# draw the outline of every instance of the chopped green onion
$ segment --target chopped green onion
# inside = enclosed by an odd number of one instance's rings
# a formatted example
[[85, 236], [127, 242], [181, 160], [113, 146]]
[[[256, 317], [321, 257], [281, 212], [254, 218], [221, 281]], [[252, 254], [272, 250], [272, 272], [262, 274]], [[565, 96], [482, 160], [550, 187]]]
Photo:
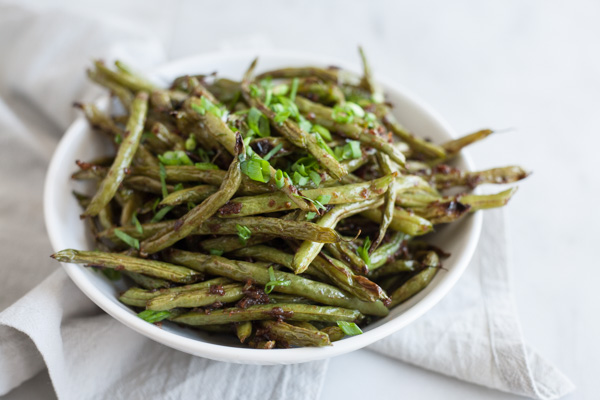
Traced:
[[199, 169], [202, 170], [218, 170], [219, 168], [218, 166], [212, 163], [208, 162], [203, 162], [199, 163], [195, 163], [194, 166]]
[[314, 171], [309, 171], [309, 176], [313, 183], [317, 186], [319, 186], [322, 180], [320, 174]]
[[364, 117], [365, 113], [364, 109], [359, 105], [353, 102], [348, 101], [344, 104], [344, 108], [350, 112], [351, 114], [360, 118]]
[[296, 104], [288, 98], [281, 96], [277, 96], [277, 99], [282, 106], [291, 113], [289, 114], [295, 118], [299, 118], [300, 116], [299, 110]]
[[241, 166], [240, 166], [243, 173], [253, 180], [265, 183], [269, 181], [270, 177], [270, 166], [269, 162], [263, 159], [257, 157], [253, 157], [242, 161]]
[[275, 183], [278, 189], [280, 189], [285, 185], [284, 172], [280, 169], [279, 168], [276, 172], [275, 177]]
[[265, 284], [265, 288], [264, 291], [266, 294], [270, 294], [276, 285], [277, 286], [287, 286], [291, 285], [291, 281], [289, 280], [280, 280], [276, 279], [274, 271], [272, 265], [268, 270], [270, 280]]
[[122, 231], [118, 229], [114, 229], [114, 232], [117, 237], [122, 241], [131, 247], [132, 247], [139, 250], [140, 246], [139, 240], [135, 238], [134, 238]]
[[202, 115], [204, 115], [206, 112], [205, 108], [202, 107], [197, 105], [197, 104], [192, 103], [191, 106], [192, 109], [196, 112]]
[[331, 148], [327, 145], [323, 139], [320, 134], [317, 133], [313, 134], [319, 146], [320, 147], [328, 152], [331, 156], [335, 158], [335, 154]]
[[337, 105], [333, 108], [331, 117], [335, 122], [340, 123], [351, 123], [354, 119], [353, 115], [349, 112], [343, 107], [341, 106]]
[[365, 263], [370, 267], [371, 263], [369, 254], [369, 250], [371, 245], [371, 242], [369, 237], [367, 237], [364, 241], [362, 246], [357, 248], [356, 252]]
[[210, 249], [210, 251], [209, 251], [211, 255], [214, 255], [219, 256], [223, 255], [224, 251], [223, 250], [215, 249]]
[[297, 171], [296, 170], [292, 176], [292, 179], [295, 184], [296, 185], [301, 186], [305, 186], [308, 182], [308, 177], [306, 177], [301, 174]]
[[310, 220], [314, 219], [317, 215], [317, 213], [315, 212], [308, 212], [306, 215], [306, 219], [309, 220]]
[[149, 310], [145, 310], [136, 315], [140, 318], [150, 323], [154, 323], [159, 322], [171, 316], [171, 312], [169, 311], [159, 311]]
[[310, 132], [312, 128], [312, 124], [305, 118], [303, 116], [299, 116], [298, 120], [298, 125], [301, 130], [305, 132]]
[[192, 161], [189, 158], [187, 154], [184, 151], [179, 150], [175, 151], [167, 151], [162, 155], [158, 155], [158, 158], [161, 163], [165, 165], [193, 165]]
[[351, 141], [346, 144], [350, 146], [351, 156], [354, 159], [359, 158], [363, 155], [362, 154], [360, 147], [360, 142], [356, 141]]
[[167, 213], [173, 209], [173, 206], [166, 206], [158, 211], [154, 216], [151, 221], [153, 223], [161, 221]]
[[136, 231], [141, 234], [143, 234], [143, 228], [137, 216], [137, 212], [134, 212], [132, 216], [132, 222], [136, 228]]
[[156, 198], [153, 204], [152, 209], [153, 213], [156, 213], [156, 209], [158, 205], [160, 202], [160, 198]]
[[317, 202], [318, 201], [322, 204], [327, 204], [329, 203], [331, 199], [331, 195], [321, 195], [316, 198]]
[[362, 331], [355, 323], [351, 322], [341, 321], [337, 321], [338, 326], [345, 334], [349, 336], [353, 336], [358, 335], [363, 333]]
[[197, 145], [195, 137], [193, 134], [190, 134], [188, 138], [186, 139], [185, 144], [185, 149], [189, 151], [193, 151], [195, 150]]
[[269, 103], [270, 105], [272, 99], [273, 89], [272, 83], [270, 78], [266, 78], [261, 81], [260, 84], [264, 90], [265, 96], [264, 102], [265, 106], [269, 106]]
[[166, 181], [166, 170], [164, 164], [160, 163], [159, 164], [159, 176], [161, 184], [162, 194], [163, 198], [167, 197], [169, 193], [167, 188]]
[[247, 241], [251, 236], [251, 232], [249, 228], [245, 226], [237, 224], [236, 223], [236, 228], [238, 232], [238, 236], [240, 240], [241, 243], [245, 245]]
[[174, 192], [179, 191], [184, 189], [184, 187], [182, 183], [177, 183], [174, 187]]
[[280, 143], [277, 145], [266, 154], [263, 158], [265, 161], [269, 161], [277, 152], [283, 148], [283, 144], [281, 143]]
[[289, 89], [288, 85], [286, 84], [281, 84], [274, 87], [273, 88], [273, 94], [277, 96], [284, 96], [288, 93]]
[[323, 140], [328, 142], [332, 141], [332, 137], [331, 134], [328, 129], [320, 125], [316, 124], [312, 126], [312, 131], [317, 133], [320, 135]]
[[117, 134], [116, 136], [115, 134], [114, 141], [117, 145], [121, 144], [123, 139], [121, 135], [119, 134]]
[[295, 101], [295, 99], [299, 83], [299, 80], [296, 76], [292, 81], [292, 85], [291, 89], [290, 96], [289, 95], [291, 101]]
[[256, 108], [252, 107], [248, 114], [247, 120], [249, 128], [260, 137], [265, 137], [270, 136], [270, 127], [269, 122], [266, 116], [260, 111]]

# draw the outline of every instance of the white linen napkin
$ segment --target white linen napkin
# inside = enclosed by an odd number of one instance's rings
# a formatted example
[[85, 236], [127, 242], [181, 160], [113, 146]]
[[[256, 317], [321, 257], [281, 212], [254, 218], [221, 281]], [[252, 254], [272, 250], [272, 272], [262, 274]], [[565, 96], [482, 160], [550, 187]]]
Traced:
[[[4, 183], [0, 203], [0, 259], [4, 262], [0, 294], [0, 395], [5, 394], [47, 367], [58, 397], [62, 399], [89, 398], [135, 398], [162, 399], [195, 397], [199, 399], [232, 398], [242, 395], [246, 399], [318, 399], [327, 367], [327, 361], [285, 366], [248, 366], [218, 362], [191, 356], [156, 343], [132, 331], [103, 312], [84, 296], [48, 256], [52, 253], [42, 221], [42, 182], [53, 148], [74, 116], [72, 100], [91, 99], [96, 92], [85, 82], [84, 69], [93, 57], [120, 58], [139, 67], [149, 67], [164, 60], [164, 52], [148, 32], [136, 32], [110, 21], [98, 21], [62, 13], [37, 14], [20, 8], [0, 5], [0, 95], [0, 182]], [[523, 343], [509, 285], [506, 242], [502, 211], [488, 211], [484, 220], [484, 230], [478, 250], [467, 272], [453, 291], [432, 311], [405, 329], [373, 345], [369, 348], [391, 357], [467, 381], [513, 393], [541, 399], [557, 399], [575, 389], [570, 381]]]

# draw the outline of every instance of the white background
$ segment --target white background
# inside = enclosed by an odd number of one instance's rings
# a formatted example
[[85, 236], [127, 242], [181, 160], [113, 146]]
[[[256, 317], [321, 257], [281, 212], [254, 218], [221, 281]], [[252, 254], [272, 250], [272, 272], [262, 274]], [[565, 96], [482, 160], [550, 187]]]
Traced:
[[[106, 0], [101, 3], [61, 0], [52, 5], [104, 18], [118, 18], [149, 31], [163, 42], [170, 59], [228, 47], [267, 45], [276, 49], [309, 51], [359, 63], [355, 46], [364, 45], [375, 72], [395, 79], [435, 107], [461, 134], [484, 128], [516, 128], [474, 146], [470, 152], [478, 168], [520, 163], [532, 172], [508, 207], [510, 243], [516, 298], [526, 340], [572, 379], [579, 388], [569, 399], [600, 399], [600, 265], [597, 254], [600, 220], [600, 167], [600, 1], [442, 1], [246, 1], [130, 1]], [[358, 351], [331, 361], [322, 399], [391, 398], [463, 399], [468, 398], [508, 399], [517, 397], [474, 386], [393, 361], [367, 351]], [[42, 373], [31, 382], [8, 395], [6, 399], [53, 398], [48, 376]], [[20, 1], [38, 8], [50, 7], [41, 0]]]

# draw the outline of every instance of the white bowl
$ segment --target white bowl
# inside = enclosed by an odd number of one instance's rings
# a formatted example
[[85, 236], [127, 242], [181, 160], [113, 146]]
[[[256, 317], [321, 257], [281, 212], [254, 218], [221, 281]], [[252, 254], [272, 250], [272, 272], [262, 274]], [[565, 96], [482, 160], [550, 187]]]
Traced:
[[[143, 321], [129, 308], [118, 301], [118, 294], [123, 288], [117, 287], [102, 275], [80, 265], [62, 264], [66, 271], [77, 286], [97, 305], [125, 325], [147, 337], [178, 350], [194, 355], [221, 361], [251, 364], [284, 364], [305, 362], [337, 356], [366, 346], [403, 328], [424, 314], [449, 292], [466, 269], [478, 241], [482, 219], [480, 213], [468, 216], [455, 223], [440, 227], [430, 240], [452, 254], [445, 262], [445, 270], [441, 270], [427, 288], [406, 302], [392, 310], [388, 316], [365, 328], [362, 335], [349, 337], [323, 348], [303, 348], [260, 350], [242, 347], [233, 340], [165, 323], [162, 328]], [[81, 183], [71, 181], [70, 176], [76, 169], [74, 160], [88, 160], [107, 153], [106, 144], [99, 135], [91, 130], [84, 118], [80, 117], [70, 126], [57, 148], [50, 165], [45, 182], [44, 205], [46, 227], [54, 250], [58, 251], [66, 248], [93, 249], [93, 243], [86, 221], [79, 220], [80, 208], [71, 193], [73, 189], [82, 190]], [[304, 54], [280, 52], [237, 52], [208, 54], [170, 62], [148, 75], [166, 83], [178, 75], [217, 72], [222, 76], [239, 80], [253, 58], [259, 56], [258, 71], [287, 66], [316, 65], [335, 65], [356, 71], [360, 69], [340, 61]], [[390, 80], [379, 79], [394, 106], [394, 114], [407, 128], [438, 143], [455, 137], [453, 130], [438, 114], [423, 102]], [[458, 167], [472, 169], [471, 161], [464, 154], [455, 162]]]

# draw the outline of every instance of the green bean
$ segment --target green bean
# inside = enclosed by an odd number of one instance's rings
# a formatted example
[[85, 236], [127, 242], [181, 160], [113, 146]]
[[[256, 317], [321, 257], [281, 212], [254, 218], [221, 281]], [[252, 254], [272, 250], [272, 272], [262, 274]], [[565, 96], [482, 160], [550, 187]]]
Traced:
[[253, 325], [252, 327], [252, 322], [248, 321], [236, 324], [236, 334], [242, 344], [243, 343], [252, 335]]
[[364, 301], [373, 302], [379, 300], [385, 303], [389, 302], [388, 297], [378, 285], [363, 276], [354, 274], [351, 269], [342, 262], [334, 258], [322, 254], [315, 257], [312, 263], [312, 265], [328, 276], [334, 284], [343, 290], [351, 294]]
[[450, 200], [448, 201], [436, 201], [423, 208], [415, 208], [414, 212], [420, 216], [427, 219], [433, 224], [449, 223], [457, 220], [468, 213], [472, 207], [455, 200]]
[[185, 291], [174, 294], [162, 294], [149, 300], [146, 304], [146, 308], [150, 310], [159, 311], [168, 310], [179, 307], [188, 308], [201, 307], [210, 305], [216, 302], [228, 303], [240, 300], [244, 296], [243, 289], [243, 285], [237, 284], [221, 286], [215, 291], [210, 288], [201, 289], [190, 291]]
[[[323, 227], [328, 227], [334, 229], [337, 224], [340, 220], [364, 211], [372, 207], [375, 207], [383, 202], [382, 199], [372, 199], [365, 201], [340, 205], [335, 207], [320, 218], [316, 225]], [[308, 240], [302, 243], [296, 252], [292, 266], [293, 270], [298, 274], [304, 272], [321, 250], [324, 244]]]
[[458, 200], [463, 204], [470, 206], [470, 211], [472, 212], [480, 210], [501, 207], [507, 204], [517, 190], [517, 186], [498, 193], [487, 195], [474, 195], [470, 194], [466, 195], [458, 196]]
[[82, 215], [83, 217], [96, 216], [111, 200], [125, 177], [125, 169], [129, 166], [138, 147], [141, 138], [145, 116], [147, 111], [148, 95], [144, 92], [140, 92], [136, 97], [132, 105], [131, 115], [126, 128], [127, 134], [119, 148], [117, 155], [113, 163], [106, 176], [102, 181], [98, 190], [92, 199], [88, 207]]
[[256, 349], [271, 349], [275, 348], [276, 344], [276, 341], [272, 340], [266, 341], [262, 340], [258, 340], [251, 338], [249, 342], [248, 343], [249, 346]]
[[[200, 235], [218, 234], [219, 235], [232, 235], [238, 232], [237, 225], [245, 226], [254, 234], [262, 235], [266, 234], [277, 237], [287, 237], [326, 243], [335, 243], [341, 240], [340, 236], [332, 229], [320, 226], [311, 222], [301, 221], [283, 220], [279, 218], [253, 217], [248, 217], [224, 220], [219, 218], [212, 217], [199, 225], [194, 227], [191, 234]], [[171, 230], [175, 228], [177, 221], [163, 221], [156, 223], [142, 224], [142, 233], [138, 232], [135, 227], [119, 227], [121, 231], [137, 239], [146, 239], [156, 234], [162, 230]], [[118, 244], [118, 239], [113, 229], [108, 229], [99, 234], [98, 237], [107, 239]]]
[[422, 290], [428, 285], [436, 274], [439, 267], [439, 260], [435, 252], [429, 252], [424, 262], [425, 268], [410, 279], [392, 293], [391, 298], [391, 308], [402, 303]]
[[[149, 193], [158, 194], [162, 194], [162, 185], [160, 181], [144, 176], [129, 176], [124, 179], [123, 185], [129, 188], [139, 191]], [[174, 192], [174, 185], [166, 185], [167, 190], [169, 193]]]
[[271, 303], [286, 303], [309, 304], [314, 304], [314, 302], [304, 297], [300, 296], [296, 296], [273, 292], [268, 295]]
[[331, 345], [329, 337], [326, 333], [312, 330], [297, 326], [281, 321], [264, 321], [259, 324], [266, 330], [266, 335], [271, 339], [283, 344], [287, 347], [305, 347], [318, 347]]
[[495, 131], [488, 129], [482, 129], [482, 130], [466, 135], [457, 139], [451, 140], [441, 145], [446, 150], [447, 156], [453, 156], [457, 154], [465, 147], [471, 144], [481, 140], [491, 135]]
[[[290, 281], [289, 286], [275, 286], [273, 290], [278, 292], [295, 295], [299, 295], [323, 304], [334, 306], [356, 309], [366, 314], [380, 316], [387, 316], [387, 308], [379, 301], [371, 303], [352, 298], [337, 288], [320, 282], [310, 280], [294, 274], [276, 271], [275, 275], [278, 280]], [[167, 259], [171, 262], [189, 267], [195, 270], [215, 275], [219, 275], [243, 282], [250, 279], [259, 284], [264, 285], [270, 281], [269, 272], [264, 268], [257, 267], [251, 263], [230, 260], [217, 256], [210, 256], [178, 250], [173, 250], [167, 255]]]
[[496, 168], [480, 171], [462, 171], [452, 168], [446, 173], [435, 173], [430, 176], [430, 180], [434, 183], [437, 189], [442, 189], [459, 186], [466, 186], [472, 188], [482, 184], [503, 184], [515, 182], [524, 179], [530, 174], [519, 166], [509, 166], [507, 167]]
[[346, 336], [344, 332], [337, 326], [331, 326], [320, 329], [322, 330], [320, 331], [328, 335], [331, 342], [333, 342], [338, 341], [342, 339]]
[[144, 274], [152, 277], [164, 279], [174, 282], [183, 283], [191, 283], [201, 279], [203, 275], [191, 269], [159, 261], [146, 260], [114, 253], [109, 253], [94, 251], [82, 251], [71, 249], [65, 249], [50, 256], [58, 261], [67, 263], [90, 264], [90, 265], [134, 272]]
[[390, 242], [380, 246], [377, 250], [370, 254], [370, 260], [371, 262], [369, 270], [372, 271], [386, 264], [389, 260], [393, 258], [396, 253], [400, 250], [403, 244], [407, 241], [411, 239], [411, 237], [401, 232], [395, 232], [392, 236]]
[[168, 113], [173, 111], [173, 106], [171, 102], [171, 98], [167, 90], [158, 89], [160, 90], [155, 90], [151, 92], [150, 97], [150, 103], [153, 110], [160, 113]]
[[360, 83], [360, 78], [355, 75], [352, 72], [335, 68], [303, 67], [291, 67], [267, 71], [256, 76], [257, 80], [263, 79], [269, 77], [276, 79], [281, 78], [308, 77], [316, 77], [320, 79], [338, 84], [353, 84], [355, 85]]
[[152, 127], [152, 132], [156, 138], [160, 140], [166, 146], [170, 149], [177, 150], [185, 150], [185, 143], [183, 139], [179, 136], [171, 132], [164, 124], [156, 122]]
[[364, 260], [356, 253], [356, 249], [351, 243], [342, 241], [334, 244], [326, 244], [325, 247], [329, 253], [339, 260], [344, 262], [356, 273], [360, 275], [366, 275], [368, 271], [368, 266]]
[[375, 103], [382, 103], [384, 100], [384, 96], [382, 88], [376, 82], [373, 76], [372, 71], [362, 47], [359, 47], [359, 51], [361, 59], [363, 66], [363, 83], [371, 95], [371, 97]]
[[[225, 178], [226, 172], [221, 170], [204, 170], [194, 166], [165, 166], [167, 182], [175, 183], [196, 182], [200, 182], [211, 185], [220, 186]], [[268, 186], [261, 182], [253, 181], [244, 175], [239, 189], [240, 194], [248, 195], [252, 194], [269, 192]], [[157, 165], [156, 167], [136, 167], [130, 168], [129, 173], [132, 176], [145, 176], [157, 180], [159, 179], [159, 169]]]
[[[236, 156], [230, 166], [226, 176], [218, 191], [210, 196], [199, 205], [195, 207], [177, 221], [172, 230], [166, 229], [147, 239], [141, 245], [141, 253], [151, 254], [170, 246], [180, 240], [191, 234], [196, 226], [200, 225], [205, 221], [233, 196], [238, 189], [241, 181], [240, 161], [238, 157]], [[242, 154], [244, 150], [241, 136], [238, 136], [237, 154]]]
[[117, 137], [123, 137], [123, 132], [110, 117], [101, 111], [95, 104], [89, 103], [74, 103], [74, 106], [82, 110], [89, 123], [93, 128], [97, 128], [104, 132], [113, 140]]
[[[361, 183], [315, 189], [305, 190], [302, 195], [312, 200], [317, 200], [319, 196], [330, 196], [329, 204], [341, 204], [367, 200], [380, 197], [387, 189], [390, 182], [394, 179], [394, 175], [388, 175], [374, 180]], [[219, 216], [225, 218], [237, 217], [295, 209], [295, 205], [290, 203], [285, 195], [277, 193], [268, 194], [235, 198], [219, 211]]]
[[108, 79], [103, 75], [94, 70], [88, 70], [87, 74], [90, 79], [96, 83], [109, 89], [112, 93], [118, 97], [122, 105], [125, 109], [129, 109], [133, 101], [134, 97], [131, 91], [125, 87], [119, 84]]
[[189, 188], [187, 188], [172, 192], [162, 200], [159, 204], [163, 206], [172, 206], [190, 203], [188, 202], [194, 203], [205, 200], [207, 198], [218, 190], [217, 186], [209, 185], [199, 185]]
[[429, 158], [442, 158], [446, 157], [446, 152], [443, 147], [434, 144], [413, 135], [407, 130], [399, 124], [391, 113], [388, 113], [383, 119], [384, 125], [402, 140], [408, 144], [412, 149], [418, 153], [420, 153]]
[[405, 159], [404, 155], [396, 150], [392, 145], [380, 137], [371, 133], [367, 133], [364, 127], [366, 123], [357, 117], [358, 123], [341, 123], [334, 121], [332, 117], [333, 109], [311, 101], [301, 97], [297, 97], [295, 102], [301, 112], [306, 115], [310, 114], [313, 122], [321, 125], [330, 130], [342, 133], [346, 136], [359, 141], [364, 144], [387, 154], [392, 160], [400, 165], [404, 165]]
[[388, 263], [377, 269], [370, 272], [368, 276], [370, 279], [375, 280], [392, 275], [404, 272], [412, 272], [418, 269], [421, 265], [418, 261], [414, 260], [398, 260]]
[[299, 80], [298, 91], [298, 95], [306, 96], [319, 103], [328, 104], [333, 104], [342, 103], [346, 100], [343, 92], [337, 85], [330, 82], [324, 82], [316, 80], [313, 78], [306, 78]]
[[148, 301], [162, 295], [174, 295], [188, 291], [195, 291], [208, 288], [214, 285], [223, 285], [230, 284], [232, 281], [226, 278], [217, 278], [205, 281], [188, 285], [166, 288], [152, 288], [157, 290], [146, 290], [135, 287], [130, 288], [120, 296], [119, 300], [125, 304], [140, 307], [145, 307]]
[[143, 166], [154, 167], [158, 168], [158, 161], [156, 157], [149, 151], [143, 143], [140, 143], [136, 152], [133, 159], [133, 164], [136, 166]]
[[[371, 253], [376, 250], [380, 243], [383, 239], [390, 224], [393, 218], [396, 201], [397, 193], [395, 186], [397, 181], [393, 180], [385, 194], [385, 201], [382, 214], [382, 218], [379, 229], [379, 234], [375, 241], [373, 242], [369, 251]], [[385, 175], [394, 173], [394, 169], [388, 156], [381, 153], [377, 153], [377, 158], [381, 173]], [[366, 59], [364, 59], [365, 67], [365, 75], [366, 73]]]
[[145, 289], [150, 289], [150, 290], [154, 289], [167, 288], [171, 286], [170, 282], [162, 279], [150, 277], [145, 275], [128, 271], [123, 271], [123, 273], [137, 284]]
[[174, 322], [195, 326], [211, 324], [227, 324], [235, 322], [256, 321], [284, 318], [293, 321], [318, 321], [331, 322], [344, 321], [353, 322], [361, 319], [362, 315], [359, 311], [336, 307], [330, 307], [299, 304], [269, 304], [267, 305], [256, 305], [245, 308], [231, 308], [215, 310], [208, 314], [202, 311], [198, 312], [193, 311], [179, 316], [173, 319]]
[[237, 235], [233, 236], [222, 236], [212, 239], [205, 240], [199, 243], [203, 250], [208, 251], [219, 251], [227, 253], [243, 248], [247, 246], [251, 246], [263, 243], [273, 239], [275, 237], [268, 235], [253, 235], [245, 242], [241, 241]]
[[319, 163], [334, 177], [339, 179], [347, 174], [347, 170], [325, 149], [319, 143], [315, 136], [303, 131], [298, 125], [289, 118], [281, 123], [275, 122], [276, 113], [266, 106], [259, 98], [251, 96], [249, 87], [251, 76], [258, 60], [256, 58], [249, 68], [245, 75], [241, 85], [243, 96], [247, 103], [255, 107], [265, 115], [272, 121], [273, 125], [282, 136], [286, 137], [289, 141], [298, 147], [305, 149], [316, 158]]
[[[259, 245], [253, 245], [255, 246], [245, 247], [237, 250], [230, 255], [237, 257], [249, 257], [257, 260], [276, 263], [294, 271], [292, 265], [294, 256], [281, 250], [267, 246]], [[318, 278], [322, 281], [327, 280], [327, 276], [325, 275], [313, 266], [310, 265], [305, 272]]]
[[135, 92], [145, 91], [146, 92], [151, 92], [156, 89], [156, 86], [143, 78], [136, 76], [131, 73], [126, 73], [121, 70], [117, 71], [112, 70], [106, 66], [100, 61], [95, 61], [94, 64], [98, 73], [102, 75], [107, 79], [114, 82]]
[[[423, 235], [429, 232], [433, 229], [433, 224], [429, 221], [419, 216], [412, 212], [399, 208], [395, 208], [392, 220], [389, 226], [394, 230], [399, 231], [414, 236], [418, 236]], [[384, 213], [377, 209], [370, 209], [362, 212], [361, 214], [371, 220], [377, 222], [381, 222]]]
[[133, 216], [136, 212], [138, 208], [142, 206], [142, 200], [139, 194], [135, 192], [128, 192], [126, 197], [125, 202], [122, 207], [120, 221], [120, 226], [127, 226], [133, 224]]

